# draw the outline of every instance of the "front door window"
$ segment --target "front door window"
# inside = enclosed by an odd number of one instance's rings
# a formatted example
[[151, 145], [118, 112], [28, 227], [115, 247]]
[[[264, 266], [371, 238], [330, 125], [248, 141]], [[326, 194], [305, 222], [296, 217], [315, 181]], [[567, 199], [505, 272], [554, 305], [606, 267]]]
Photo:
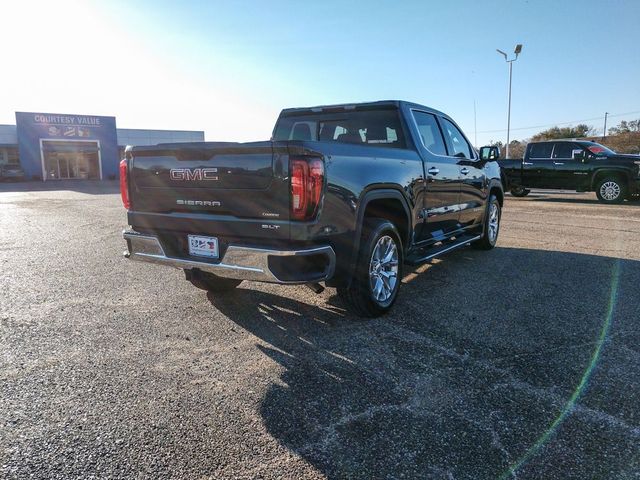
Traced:
[[449, 155], [464, 158], [470, 159], [474, 158], [470, 147], [460, 130], [451, 122], [443, 117], [442, 121], [445, 137], [449, 151]]
[[572, 142], [555, 142], [553, 152], [554, 174], [554, 186], [560, 188], [577, 189], [581, 187], [587, 187], [589, 178], [588, 169], [579, 159], [576, 159], [576, 154], [583, 152], [582, 148], [579, 144]]
[[579, 153], [583, 151], [581, 147], [575, 144], [567, 142], [560, 142], [555, 144], [553, 151], [553, 159], [572, 160], [575, 158], [575, 152]]

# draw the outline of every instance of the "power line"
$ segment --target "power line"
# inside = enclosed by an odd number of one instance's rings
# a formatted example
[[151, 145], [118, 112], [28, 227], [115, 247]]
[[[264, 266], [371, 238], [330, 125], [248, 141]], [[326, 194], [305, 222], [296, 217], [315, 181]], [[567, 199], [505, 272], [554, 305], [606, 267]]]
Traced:
[[[540, 125], [525, 127], [511, 128], [512, 131], [517, 130], [527, 130], [554, 126], [571, 124], [590, 121], [600, 120], [604, 117], [600, 116], [599, 117], [563, 122], [558, 122]], [[636, 114], [640, 114], [640, 111], [634, 111], [632, 112], [621, 113], [615, 114], [609, 114], [608, 117], [610, 118]], [[478, 131], [477, 133], [496, 133], [505, 132], [507, 129], [499, 129], [495, 130]]]

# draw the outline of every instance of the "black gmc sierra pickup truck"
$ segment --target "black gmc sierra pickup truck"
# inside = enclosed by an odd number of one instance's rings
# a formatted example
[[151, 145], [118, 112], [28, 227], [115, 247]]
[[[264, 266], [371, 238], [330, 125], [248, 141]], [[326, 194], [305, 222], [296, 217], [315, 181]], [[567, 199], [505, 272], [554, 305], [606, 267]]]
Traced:
[[336, 288], [348, 308], [360, 316], [375, 317], [389, 310], [396, 299], [401, 282], [403, 264], [419, 264], [451, 250], [470, 244], [482, 249], [492, 249], [499, 233], [503, 193], [496, 147], [485, 147], [482, 159], [450, 117], [430, 108], [400, 100], [282, 110], [270, 141], [250, 143], [199, 143], [128, 147], [120, 166], [121, 193], [131, 228], [123, 233], [129, 250], [124, 255], [132, 259], [181, 268], [194, 285], [215, 293], [233, 289], [245, 280], [292, 284], [308, 284], [314, 291], [322, 291], [319, 281]]
[[500, 160], [505, 188], [510, 190], [513, 195], [519, 197], [525, 196], [530, 192], [530, 188], [544, 188], [574, 190], [583, 192], [594, 191], [601, 202], [608, 203], [619, 203], [625, 199], [631, 199], [640, 194], [640, 156], [619, 154], [595, 142], [571, 139], [529, 143], [523, 159], [512, 159]]

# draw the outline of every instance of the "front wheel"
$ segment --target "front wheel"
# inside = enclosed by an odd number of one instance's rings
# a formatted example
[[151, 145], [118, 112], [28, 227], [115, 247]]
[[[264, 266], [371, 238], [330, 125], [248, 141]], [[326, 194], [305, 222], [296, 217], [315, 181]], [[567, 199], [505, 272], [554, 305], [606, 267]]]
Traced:
[[198, 288], [207, 291], [215, 293], [227, 292], [232, 290], [239, 286], [242, 280], [231, 279], [223, 278], [213, 274], [196, 269], [191, 269], [189, 270], [184, 270], [185, 276], [188, 281]]
[[511, 195], [515, 196], [516, 197], [524, 197], [526, 196], [532, 191], [521, 186], [516, 186], [518, 187], [513, 187], [510, 191]]
[[375, 218], [368, 221], [365, 226], [359, 252], [354, 276], [349, 287], [338, 288], [338, 293], [348, 309], [357, 315], [363, 317], [377, 317], [389, 311], [397, 297], [400, 286], [402, 273], [402, 265], [404, 258], [402, 243], [398, 232], [394, 224], [384, 219]]
[[500, 227], [501, 213], [501, 206], [496, 196], [492, 194], [489, 199], [487, 210], [483, 227], [483, 235], [481, 239], [473, 243], [473, 247], [484, 250], [489, 250], [495, 247], [498, 237]]
[[625, 185], [616, 177], [607, 177], [599, 182], [596, 189], [596, 194], [599, 200], [603, 203], [615, 204], [620, 203], [623, 201], [627, 194]]

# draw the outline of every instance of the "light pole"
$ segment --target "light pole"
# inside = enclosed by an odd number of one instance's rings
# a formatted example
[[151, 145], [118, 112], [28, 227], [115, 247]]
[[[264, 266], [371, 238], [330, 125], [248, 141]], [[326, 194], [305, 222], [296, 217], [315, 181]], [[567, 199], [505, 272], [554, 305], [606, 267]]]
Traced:
[[504, 56], [505, 60], [509, 65], [509, 79], [508, 102], [508, 115], [507, 136], [506, 151], [505, 155], [507, 159], [509, 156], [510, 130], [510, 121], [511, 99], [512, 73], [512, 64], [518, 57], [522, 50], [522, 44], [517, 44], [514, 50], [515, 57], [509, 61], [507, 54], [497, 48], [497, 52]]

